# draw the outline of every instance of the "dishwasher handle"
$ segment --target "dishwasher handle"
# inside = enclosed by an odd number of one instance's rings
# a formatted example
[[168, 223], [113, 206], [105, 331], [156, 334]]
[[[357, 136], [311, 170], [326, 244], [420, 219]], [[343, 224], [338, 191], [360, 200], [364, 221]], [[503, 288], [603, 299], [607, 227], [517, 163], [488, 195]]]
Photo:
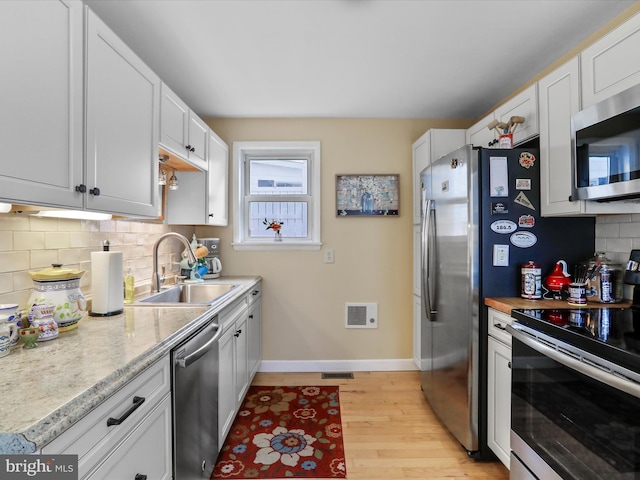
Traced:
[[207, 353], [212, 347], [219, 339], [222, 334], [224, 329], [222, 325], [217, 325], [217, 330], [214, 336], [205, 344], [194, 352], [187, 356], [175, 359], [176, 364], [182, 368], [186, 368]]

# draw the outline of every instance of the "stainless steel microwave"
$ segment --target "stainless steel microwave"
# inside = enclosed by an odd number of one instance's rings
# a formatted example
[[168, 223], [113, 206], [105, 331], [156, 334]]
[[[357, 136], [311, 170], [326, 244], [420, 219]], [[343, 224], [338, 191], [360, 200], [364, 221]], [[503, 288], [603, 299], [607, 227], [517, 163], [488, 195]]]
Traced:
[[572, 116], [571, 123], [572, 145], [572, 200], [580, 199], [606, 201], [640, 198], [640, 84], [592, 106]]

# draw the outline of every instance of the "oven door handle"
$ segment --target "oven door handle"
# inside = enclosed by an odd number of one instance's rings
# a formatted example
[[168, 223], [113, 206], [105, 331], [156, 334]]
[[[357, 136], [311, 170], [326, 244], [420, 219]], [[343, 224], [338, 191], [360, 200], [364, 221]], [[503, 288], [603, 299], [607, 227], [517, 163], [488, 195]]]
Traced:
[[630, 380], [615, 375], [585, 363], [566, 354], [564, 354], [528, 336], [520, 331], [517, 326], [507, 325], [506, 330], [516, 339], [534, 350], [571, 369], [618, 390], [625, 392], [637, 398], [640, 398], [640, 385]]

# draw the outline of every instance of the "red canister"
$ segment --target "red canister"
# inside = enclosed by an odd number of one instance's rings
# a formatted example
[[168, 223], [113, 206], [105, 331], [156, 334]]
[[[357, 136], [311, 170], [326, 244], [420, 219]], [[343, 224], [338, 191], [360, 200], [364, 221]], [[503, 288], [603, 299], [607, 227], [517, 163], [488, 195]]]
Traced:
[[541, 267], [533, 261], [530, 261], [526, 264], [522, 265], [521, 270], [521, 296], [526, 299], [540, 299], [542, 296], [542, 292]]

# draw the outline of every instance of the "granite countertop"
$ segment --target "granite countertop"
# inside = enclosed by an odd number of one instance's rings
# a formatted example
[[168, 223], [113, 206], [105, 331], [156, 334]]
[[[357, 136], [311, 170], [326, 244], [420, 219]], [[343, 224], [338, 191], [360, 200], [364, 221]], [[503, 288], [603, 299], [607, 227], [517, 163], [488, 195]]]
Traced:
[[[485, 305], [510, 315], [512, 309], [550, 309], [573, 308], [566, 301], [560, 300], [529, 300], [519, 297], [502, 297], [500, 298], [485, 298]], [[611, 304], [612, 303], [589, 302], [583, 308], [616, 308], [627, 307], [632, 304], [626, 300], [622, 302]]]
[[151, 365], [169, 353], [173, 348], [207, 322], [209, 318], [249, 291], [261, 278], [257, 276], [241, 277], [223, 277], [206, 283], [235, 283], [239, 286], [210, 307], [206, 305], [176, 306], [148, 306], [126, 305], [122, 314], [110, 317], [96, 317], [86, 316], [80, 321], [77, 329], [59, 334], [58, 338], [45, 342], [38, 342], [38, 349], [24, 350], [20, 344], [13, 348], [9, 356], [1, 358], [0, 387], [2, 394], [0, 413], [0, 454], [23, 454], [35, 452], [59, 435]]

